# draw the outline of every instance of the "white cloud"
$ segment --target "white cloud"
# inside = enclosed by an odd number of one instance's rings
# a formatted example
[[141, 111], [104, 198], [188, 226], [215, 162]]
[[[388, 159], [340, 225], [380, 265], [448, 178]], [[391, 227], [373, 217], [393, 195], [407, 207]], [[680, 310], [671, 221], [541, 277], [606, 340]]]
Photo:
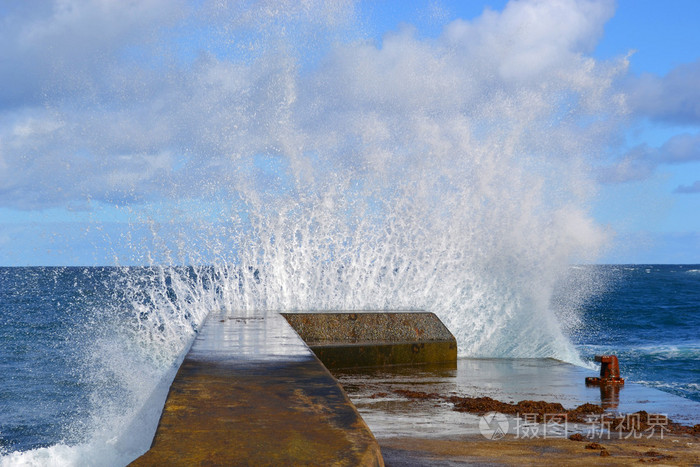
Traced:
[[656, 120], [680, 124], [700, 125], [700, 60], [692, 63], [680, 65], [662, 77], [646, 74], [631, 82], [630, 89], [630, 104], [636, 114]]
[[39, 1], [17, 5], [7, 10], [0, 19], [0, 42], [3, 46], [0, 50], [0, 62], [4, 63], [0, 71], [0, 108], [10, 105], [20, 106], [40, 103], [63, 94], [69, 96], [99, 91], [100, 87], [109, 85], [110, 75], [119, 69], [120, 54], [128, 47], [138, 47], [157, 41], [159, 32], [183, 14], [182, 1], [148, 0], [136, 2], [105, 0], [67, 0]]
[[[622, 63], [598, 63], [588, 56], [613, 10], [611, 2], [567, 1], [512, 1], [502, 12], [488, 11], [476, 21], [453, 21], [436, 40], [419, 40], [410, 28], [386, 35], [380, 47], [364, 41], [331, 42], [328, 28], [340, 24], [353, 5], [306, 2], [286, 9], [273, 2], [225, 5], [212, 2], [186, 16], [188, 5], [162, 0], [140, 2], [69, 0], [44, 3], [36, 10], [19, 7], [4, 17], [2, 58], [13, 65], [0, 76], [0, 152], [4, 159], [2, 205], [27, 209], [62, 204], [87, 197], [112, 202], [175, 196], [199, 196], [217, 184], [231, 190], [245, 179], [252, 156], [262, 153], [285, 155], [298, 176], [309, 176], [317, 167], [308, 154], [320, 154], [339, 170], [349, 167], [396, 171], [406, 164], [431, 165], [429, 161], [462, 157], [460, 164], [475, 164], [489, 170], [479, 183], [490, 187], [502, 166], [531, 164], [544, 176], [551, 176], [560, 164], [579, 164], [593, 145], [603, 144], [620, 122], [622, 98], [610, 84], [625, 69]], [[320, 50], [331, 50], [316, 69], [305, 67], [302, 56]], [[581, 172], [572, 170], [566, 189], [575, 191], [585, 184]], [[196, 43], [202, 46], [199, 55], [181, 55]]]
[[654, 156], [655, 160], [659, 163], [677, 164], [700, 161], [700, 133], [694, 134], [682, 133], [672, 137], [661, 146]]
[[659, 165], [666, 164], [680, 164], [696, 162], [700, 161], [700, 134], [681, 133], [672, 137], [661, 146], [656, 148], [643, 144], [630, 149], [619, 161], [612, 165], [601, 168], [598, 173], [599, 179], [605, 183], [617, 183], [644, 180], [652, 176]]
[[541, 78], [551, 72], [569, 74], [566, 69], [582, 59], [581, 55], [591, 51], [603, 33], [603, 25], [612, 15], [614, 10], [612, 2], [578, 1], [559, 0], [546, 2], [540, 1], [511, 1], [501, 13], [486, 10], [483, 16], [474, 22], [456, 21], [447, 28], [446, 37], [449, 42], [472, 51], [470, 59], [476, 59], [473, 64], [481, 66], [485, 63], [492, 66], [494, 71], [503, 79], [520, 83], [524, 80]]

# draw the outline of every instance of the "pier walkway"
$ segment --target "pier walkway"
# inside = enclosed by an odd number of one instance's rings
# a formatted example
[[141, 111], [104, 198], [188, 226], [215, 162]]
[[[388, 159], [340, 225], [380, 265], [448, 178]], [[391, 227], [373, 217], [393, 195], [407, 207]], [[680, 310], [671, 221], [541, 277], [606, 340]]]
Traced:
[[170, 389], [151, 449], [131, 464], [135, 466], [154, 465], [314, 465], [383, 466], [380, 448], [373, 435], [335, 379], [279, 313], [267, 312], [252, 315], [220, 312], [211, 314], [201, 329], [180, 368]]

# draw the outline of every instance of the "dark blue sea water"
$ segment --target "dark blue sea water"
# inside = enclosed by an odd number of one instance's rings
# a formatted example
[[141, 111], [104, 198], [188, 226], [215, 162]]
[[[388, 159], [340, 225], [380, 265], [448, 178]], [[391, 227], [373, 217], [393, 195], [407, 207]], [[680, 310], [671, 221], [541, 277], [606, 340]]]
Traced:
[[[138, 450], [150, 444], [159, 415], [152, 410], [158, 406], [157, 397], [163, 399], [177, 367], [178, 360], [193, 335], [197, 320], [188, 304], [188, 290], [177, 283], [185, 283], [206, 293], [208, 288], [191, 268], [168, 270], [160, 268], [85, 268], [69, 267], [53, 268], [33, 267], [29, 268], [0, 268], [0, 427], [0, 465], [125, 465], [139, 454]], [[20, 451], [32, 451], [20, 456]]]
[[583, 357], [590, 360], [597, 354], [613, 353], [619, 357], [622, 376], [628, 381], [636, 382], [700, 402], [700, 265], [612, 265], [594, 267], [607, 278], [607, 291], [594, 297], [582, 308], [583, 328], [572, 337]]
[[[158, 415], [146, 424], [139, 408], [155, 404], [148, 397], [172, 371], [179, 354], [186, 346], [200, 318], [190, 315], [188, 301], [196, 288], [202, 294], [217, 292], [192, 269], [170, 272], [149, 268], [0, 268], [0, 455], [0, 465], [102, 464], [101, 459], [110, 458], [110, 464], [126, 463], [135, 455], [129, 448], [137, 436], [149, 443], [149, 430], [154, 430]], [[636, 382], [700, 402], [700, 265], [633, 265], [629, 266], [584, 266], [582, 270], [599, 274], [608, 286], [585, 303], [580, 311], [581, 322], [571, 337], [585, 361], [592, 361], [594, 354], [615, 353], [620, 359], [622, 374], [630, 382]], [[160, 308], [157, 314], [151, 311], [156, 304]]]

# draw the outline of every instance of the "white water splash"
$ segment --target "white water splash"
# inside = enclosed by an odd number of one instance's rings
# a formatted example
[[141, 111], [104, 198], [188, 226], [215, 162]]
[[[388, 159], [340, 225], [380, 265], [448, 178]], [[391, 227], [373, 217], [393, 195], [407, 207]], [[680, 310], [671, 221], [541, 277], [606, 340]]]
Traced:
[[[346, 38], [359, 36], [346, 21], [339, 37], [331, 29], [349, 6], [269, 10], [259, 3], [235, 10], [218, 9], [206, 19], [219, 26], [219, 36], [205, 47], [212, 52], [182, 71], [190, 80], [172, 85], [176, 100], [167, 107], [187, 123], [187, 139], [174, 138], [170, 141], [180, 148], [180, 170], [173, 169], [158, 190], [169, 193], [172, 201], [141, 204], [131, 210], [135, 254], [122, 260], [146, 259], [159, 264], [215, 264], [216, 289], [225, 294], [220, 306], [236, 309], [316, 310], [363, 309], [421, 309], [436, 312], [457, 336], [461, 355], [499, 357], [548, 357], [581, 362], [562, 330], [561, 315], [575, 322], [575, 308], [591, 289], [590, 278], [580, 274], [558, 318], [551, 302], [553, 292], [572, 262], [595, 260], [608, 237], [587, 213], [596, 187], [590, 172], [591, 163], [616, 131], [624, 113], [624, 97], [615, 93], [614, 79], [625, 71], [626, 61], [598, 62], [587, 56], [612, 10], [605, 2], [513, 2], [501, 13], [489, 12], [472, 22], [458, 20], [446, 25], [439, 38], [425, 39], [409, 28], [386, 35], [381, 44]], [[321, 33], [334, 40], [326, 43], [310, 40]], [[135, 233], [148, 223], [148, 241]], [[251, 44], [250, 54], [241, 52], [241, 44]]]
[[[565, 333], [576, 321], [576, 308], [587, 296], [593, 278], [580, 275], [556, 305], [552, 295], [572, 262], [594, 260], [608, 237], [588, 213], [596, 186], [590, 173], [591, 163], [615, 134], [624, 112], [624, 97], [615, 93], [614, 80], [625, 71], [625, 61], [600, 63], [587, 56], [611, 13], [608, 3], [564, 1], [560, 2], [513, 2], [502, 12], [487, 12], [476, 21], [453, 21], [435, 38], [423, 38], [409, 27], [386, 35], [380, 45], [363, 38], [343, 16], [353, 9], [342, 2], [273, 9], [265, 2], [239, 3], [226, 8], [206, 3], [192, 20], [206, 40], [196, 59], [182, 59], [183, 51], [151, 44], [164, 59], [147, 64], [148, 54], [137, 54], [125, 70], [145, 81], [143, 86], [115, 86], [124, 73], [112, 81], [110, 106], [102, 106], [98, 92], [79, 106], [58, 106], [64, 138], [72, 133], [96, 135], [88, 150], [120, 157], [103, 164], [104, 174], [96, 181], [84, 176], [79, 188], [100, 203], [118, 203], [131, 226], [112, 239], [117, 264], [195, 265], [190, 272], [163, 266], [145, 283], [126, 283], [126, 319], [115, 335], [100, 334], [89, 362], [98, 388], [114, 380], [120, 389], [112, 399], [97, 396], [86, 447], [108, 464], [116, 464], [148, 445], [129, 437], [116, 453], [105, 454], [95, 446], [120, 444], [151, 399], [163, 376], [181, 357], [195, 329], [211, 309], [340, 310], [420, 309], [435, 312], [457, 336], [460, 355], [486, 357], [550, 357], [580, 364], [580, 358]], [[64, 456], [62, 444], [27, 454], [30, 465], [44, 458], [75, 464], [89, 462], [79, 447]], [[22, 454], [13, 454], [3, 464], [22, 463]]]

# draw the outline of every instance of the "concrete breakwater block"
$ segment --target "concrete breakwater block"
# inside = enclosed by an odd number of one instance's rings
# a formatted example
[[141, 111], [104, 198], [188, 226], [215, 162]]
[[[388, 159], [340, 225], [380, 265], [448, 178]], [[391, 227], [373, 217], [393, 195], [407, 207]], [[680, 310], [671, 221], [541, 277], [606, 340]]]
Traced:
[[304, 465], [383, 466], [383, 460], [376, 440], [339, 384], [309, 349], [280, 314], [274, 311], [251, 315], [212, 313], [201, 329], [180, 368], [170, 389], [151, 449], [130, 465]]
[[457, 344], [455, 338], [434, 313], [424, 312], [356, 312], [281, 313], [327, 368], [342, 368], [433, 363], [457, 363]]

